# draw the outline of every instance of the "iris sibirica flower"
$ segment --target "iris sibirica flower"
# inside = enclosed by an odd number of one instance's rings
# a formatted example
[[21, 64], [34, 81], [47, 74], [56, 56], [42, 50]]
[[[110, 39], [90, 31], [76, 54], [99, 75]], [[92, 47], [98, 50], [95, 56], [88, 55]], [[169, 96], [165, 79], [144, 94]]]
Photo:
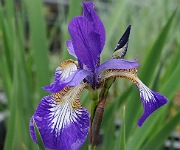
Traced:
[[[95, 93], [98, 98], [98, 94], [97, 90], [103, 87], [105, 82], [113, 78], [125, 78], [133, 82], [139, 90], [144, 110], [143, 114], [138, 121], [138, 125], [141, 126], [148, 116], [161, 106], [167, 103], [167, 99], [162, 95], [149, 89], [137, 76], [137, 72], [136, 67], [138, 67], [137, 59], [129, 61], [121, 58], [126, 53], [128, 41], [124, 43], [123, 39], [120, 40], [114, 53], [112, 59], [100, 64], [100, 55], [105, 44], [105, 29], [100, 19], [94, 9], [94, 4], [91, 2], [83, 2], [84, 9], [82, 16], [75, 17], [69, 22], [68, 30], [71, 38], [72, 39], [66, 42], [68, 52], [78, 60], [76, 61], [70, 59], [63, 62], [58, 66], [55, 72], [54, 83], [44, 87], [45, 90], [51, 93], [51, 95], [43, 97], [30, 121], [30, 133], [33, 140], [37, 143], [37, 140], [34, 128], [34, 124], [36, 124], [42, 138], [42, 140], [46, 148], [58, 150], [76, 150], [80, 148], [85, 141], [89, 130], [90, 122], [90, 115], [86, 108], [83, 107], [80, 101], [81, 92], [85, 89], [89, 89]], [[130, 32], [130, 25], [125, 32], [125, 33]], [[120, 53], [119, 49], [124, 50]]]

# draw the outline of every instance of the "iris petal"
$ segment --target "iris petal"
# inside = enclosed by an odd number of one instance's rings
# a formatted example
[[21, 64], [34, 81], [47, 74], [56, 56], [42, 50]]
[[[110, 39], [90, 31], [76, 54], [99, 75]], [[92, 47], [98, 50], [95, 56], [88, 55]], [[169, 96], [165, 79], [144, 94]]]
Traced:
[[144, 109], [144, 113], [143, 114], [140, 118], [138, 122], [138, 125], [141, 126], [149, 115], [150, 115], [156, 110], [160, 107], [167, 103], [167, 98], [164, 96], [158, 93], [151, 90], [145, 85], [140, 81], [139, 82], [140, 84], [138, 88], [140, 92], [140, 98], [141, 98]]
[[83, 17], [75, 17], [70, 21], [68, 29], [72, 40], [73, 48], [74, 46], [74, 51], [78, 59], [81, 62], [87, 66], [87, 67], [90, 71], [94, 71], [96, 67], [97, 62], [99, 59], [100, 55], [99, 51], [100, 47], [100, 38], [99, 34], [94, 31], [93, 25], [87, 18]]
[[69, 86], [75, 86], [79, 84], [89, 73], [88, 71], [80, 69], [78, 71], [77, 68], [75, 61], [71, 60], [65, 60], [67, 61], [62, 62], [58, 67], [55, 72], [54, 83], [51, 84], [47, 86], [43, 87], [44, 90], [48, 92], [55, 93], [61, 91], [64, 87]]
[[44, 90], [51, 93], [55, 93], [61, 91], [64, 87], [69, 86], [78, 86], [76, 85], [80, 84], [81, 81], [90, 74], [89, 71], [81, 69], [78, 70], [74, 72], [75, 73], [71, 75], [64, 81], [59, 82], [59, 81], [53, 83], [47, 86], [43, 87]]
[[70, 60], [67, 60], [61, 63], [56, 70], [55, 73], [54, 81], [57, 82], [65, 81], [65, 80], [77, 70], [77, 65], [74, 60], [68, 59]]
[[76, 87], [67, 87], [58, 93], [55, 94], [51, 96], [46, 96], [42, 99], [37, 108], [35, 113], [32, 118], [30, 122], [30, 131], [32, 139], [37, 143], [37, 141], [33, 125], [34, 120], [36, 124], [41, 135], [45, 147], [52, 149], [59, 150], [75, 150], [79, 149], [86, 139], [88, 133], [89, 125], [89, 115], [88, 111], [84, 108], [82, 106], [79, 99], [81, 93], [85, 86], [84, 84], [81, 84]]
[[110, 60], [109, 60], [100, 65], [97, 69], [97, 72], [96, 72], [98, 76], [102, 74], [103, 71], [110, 69], [127, 69], [134, 68], [140, 65], [135, 61], [137, 60], [127, 61], [129, 60], [119, 59], [112, 59]]
[[83, 16], [85, 16], [89, 21], [93, 23], [94, 31], [100, 35], [100, 41], [101, 45], [100, 43], [101, 46], [99, 50], [99, 55], [103, 49], [105, 42], [106, 39], [105, 34], [105, 30], [104, 26], [102, 22], [97, 14], [94, 9], [94, 3], [90, 2], [83, 2], [84, 7]]
[[77, 57], [74, 51], [74, 46], [73, 48], [72, 41], [71, 40], [67, 40], [66, 43], [67, 49], [69, 53], [70, 54], [76, 58], [77, 60]]
[[141, 98], [144, 110], [144, 112], [142, 116], [140, 118], [138, 122], [138, 125], [141, 126], [147, 118], [150, 115], [156, 110], [162, 106], [167, 103], [167, 98], [164, 96], [158, 93], [153, 91], [150, 89], [145, 85], [142, 82], [136, 75], [137, 71], [135, 68], [131, 68], [133, 69], [114, 69], [106, 70], [103, 75], [101, 81], [107, 80], [107, 79], [116, 77], [125, 78], [131, 81], [136, 84], [136, 85], [140, 92], [140, 98]]
[[66, 43], [67, 49], [69, 53], [70, 54], [75, 57], [78, 61], [78, 67], [81, 69], [83, 69], [83, 64], [77, 57], [75, 53], [73, 45], [71, 40], [67, 40]]

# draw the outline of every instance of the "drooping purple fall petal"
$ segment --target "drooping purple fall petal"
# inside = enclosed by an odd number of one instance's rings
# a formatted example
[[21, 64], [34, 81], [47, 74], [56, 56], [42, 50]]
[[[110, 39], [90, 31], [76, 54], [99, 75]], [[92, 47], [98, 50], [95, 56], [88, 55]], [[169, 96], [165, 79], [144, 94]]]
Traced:
[[131, 81], [136, 84], [136, 85], [140, 92], [140, 98], [141, 98], [144, 110], [144, 112], [142, 116], [140, 118], [138, 122], [138, 126], [142, 126], [142, 125], [144, 122], [148, 117], [150, 115], [156, 110], [167, 103], [167, 98], [164, 96], [158, 93], [153, 91], [146, 86], [137, 76], [137, 70], [134, 68], [130, 69], [114, 69], [106, 70], [104, 74], [103, 75], [101, 81], [106, 80], [113, 77], [125, 78]]
[[84, 108], [82, 106], [79, 99], [81, 93], [85, 86], [84, 84], [81, 84], [76, 87], [67, 87], [65, 88], [61, 91], [51, 96], [46, 96], [42, 99], [37, 108], [30, 122], [30, 133], [33, 140], [37, 143], [37, 141], [34, 129], [34, 120], [36, 124], [40, 133], [44, 144], [46, 148], [48, 148], [58, 150], [78, 150], [82, 144], [83, 144], [86, 139], [88, 133], [89, 125], [89, 115], [88, 111]]
[[140, 84], [138, 88], [140, 92], [140, 98], [141, 98], [144, 110], [144, 112], [142, 116], [140, 118], [138, 122], [138, 126], [142, 126], [142, 125], [149, 115], [150, 115], [156, 110], [167, 103], [167, 98], [164, 96], [158, 93], [153, 91], [146, 86], [141, 82], [139, 82]]

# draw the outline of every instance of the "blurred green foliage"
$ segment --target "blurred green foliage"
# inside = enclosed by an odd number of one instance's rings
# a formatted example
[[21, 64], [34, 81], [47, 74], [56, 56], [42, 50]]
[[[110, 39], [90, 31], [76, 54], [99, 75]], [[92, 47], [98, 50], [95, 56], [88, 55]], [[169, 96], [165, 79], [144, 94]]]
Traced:
[[[144, 83], [153, 89], [165, 95], [169, 100], [168, 104], [158, 110], [150, 116], [140, 129], [137, 125], [138, 119], [143, 112], [141, 103], [137, 89], [130, 83], [125, 80], [117, 80], [111, 89], [108, 99], [107, 105], [103, 119], [101, 132], [103, 136], [102, 141], [97, 148], [97, 150], [115, 150], [119, 149], [134, 150], [163, 150], [165, 141], [176, 128], [179, 124], [180, 112], [177, 103], [180, 99], [178, 96], [176, 104], [173, 99], [180, 88], [179, 74], [180, 72], [180, 32], [179, 28], [180, 24], [180, 13], [177, 7], [180, 5], [180, 1], [176, 0], [146, 0], [142, 1], [138, 0], [115, 0], [101, 1], [99, 0], [95, 2], [95, 7], [106, 28], [106, 43], [101, 58], [102, 61], [109, 59], [119, 39], [126, 28], [130, 23], [132, 26], [128, 51], [125, 59], [134, 59], [138, 54], [141, 66], [138, 68], [140, 77]], [[5, 119], [5, 123], [7, 131], [4, 148], [6, 150], [34, 150], [38, 148], [31, 139], [29, 133], [29, 121], [35, 110], [38, 103], [43, 96], [48, 94], [40, 88], [47, 85], [52, 81], [55, 69], [61, 61], [70, 58], [65, 46], [65, 41], [69, 39], [67, 27], [71, 18], [81, 14], [82, 5], [80, 0], [75, 1], [71, 0], [68, 5], [65, 0], [57, 2], [58, 15], [52, 28], [48, 31], [47, 21], [45, 14], [49, 13], [42, 0], [22, 0], [21, 3], [16, 3], [12, 0], [4, 0], [0, 5], [0, 86], [7, 98], [7, 103], [5, 107], [0, 102], [0, 108], [9, 109], [10, 115]], [[55, 55], [49, 51], [51, 42], [59, 29], [60, 48], [56, 51]], [[89, 101], [85, 91], [82, 100], [83, 105], [89, 108]], [[115, 122], [120, 119], [123, 121], [121, 130], [116, 128]], [[81, 149], [87, 149], [87, 140]], [[49, 36], [47, 32], [50, 32]]]

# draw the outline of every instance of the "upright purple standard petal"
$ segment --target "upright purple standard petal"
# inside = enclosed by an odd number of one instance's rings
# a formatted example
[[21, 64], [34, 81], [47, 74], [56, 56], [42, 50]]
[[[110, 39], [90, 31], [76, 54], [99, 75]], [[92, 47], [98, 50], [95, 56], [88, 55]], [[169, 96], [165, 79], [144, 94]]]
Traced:
[[88, 21], [88, 19], [84, 17], [74, 17], [69, 24], [68, 30], [71, 37], [72, 42], [74, 49], [74, 51], [78, 59], [84, 64], [85, 64], [90, 71], [94, 71], [96, 67], [96, 64], [99, 58], [100, 52], [99, 54], [100, 44], [100, 37], [98, 33], [94, 32], [92, 23]]
[[144, 110], [144, 112], [142, 116], [140, 118], [138, 122], [138, 125], [141, 126], [149, 115], [150, 115], [156, 110], [167, 103], [167, 98], [164, 96], [158, 93], [151, 90], [141, 82], [138, 83], [140, 83], [138, 88], [140, 92], [140, 98], [141, 98]]
[[100, 36], [100, 40], [101, 46], [99, 50], [99, 53], [101, 53], [101, 51], [102, 51], [105, 44], [106, 36], [105, 38], [106, 34], [105, 36], [105, 30], [104, 26], [102, 22], [97, 14], [94, 9], [94, 3], [92, 2], [83, 2], [84, 8], [83, 15], [91, 22], [92, 22], [94, 29], [95, 33], [96, 31]]
[[36, 124], [40, 133], [44, 144], [46, 148], [58, 150], [78, 150], [82, 144], [83, 144], [86, 139], [88, 133], [89, 125], [89, 115], [88, 111], [84, 108], [82, 106], [79, 101], [80, 95], [85, 86], [86, 85], [82, 84], [75, 87], [67, 87], [60, 92], [55, 94], [51, 96], [46, 96], [42, 99], [37, 108], [35, 113], [32, 118], [30, 122], [30, 131], [32, 139], [37, 143], [36, 135], [34, 129], [33, 122], [34, 120]]

